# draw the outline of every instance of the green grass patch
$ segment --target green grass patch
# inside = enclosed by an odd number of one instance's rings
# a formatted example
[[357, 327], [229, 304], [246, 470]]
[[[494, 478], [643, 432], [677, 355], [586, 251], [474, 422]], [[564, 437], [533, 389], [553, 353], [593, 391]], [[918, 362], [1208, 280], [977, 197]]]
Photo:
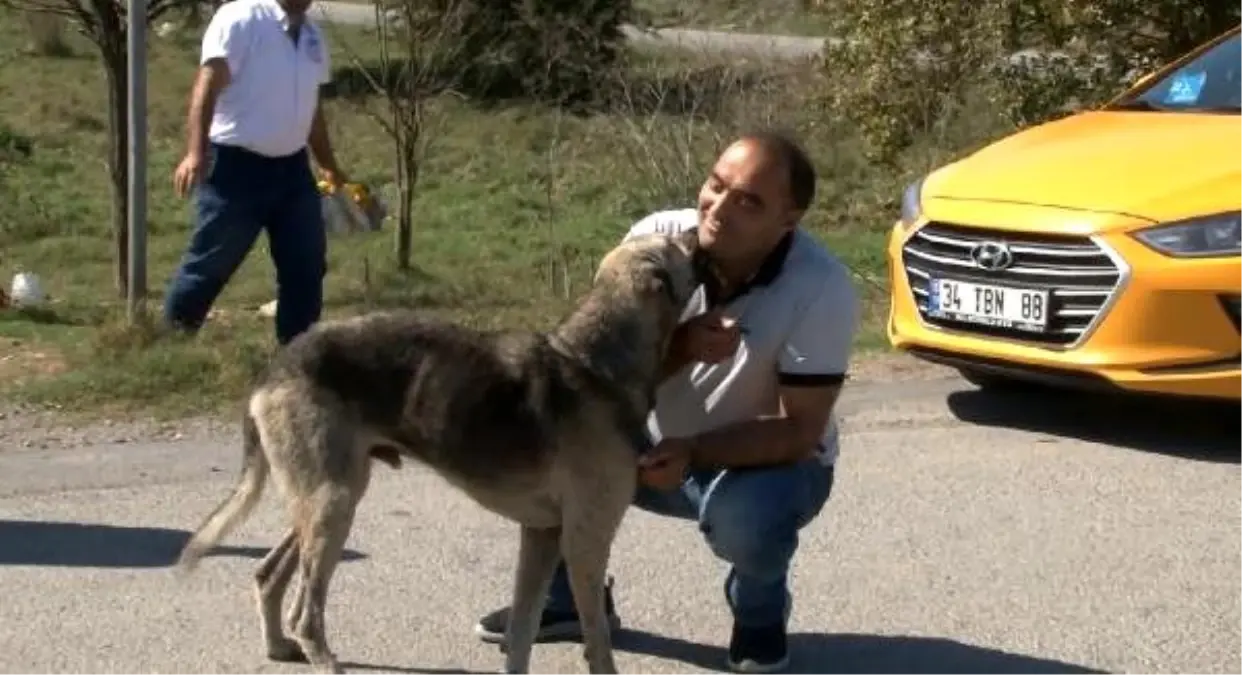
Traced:
[[[332, 238], [326, 290], [327, 315], [334, 316], [393, 306], [410, 307], [482, 328], [547, 328], [584, 292], [599, 256], [615, 244], [634, 220], [653, 210], [691, 204], [708, 166], [725, 143], [742, 128], [772, 123], [795, 128], [810, 146], [823, 176], [818, 205], [805, 224], [854, 268], [868, 303], [868, 324], [860, 335], [859, 348], [880, 347], [886, 298], [883, 245], [903, 179], [875, 175], [852, 145], [853, 134], [832, 123], [814, 102], [820, 75], [801, 66], [634, 57], [625, 77], [607, 83], [598, 109], [575, 115], [521, 102], [485, 106], [457, 98], [436, 99], [427, 110], [432, 135], [414, 205], [413, 272], [398, 272], [393, 263], [393, 221], [383, 232]], [[235, 404], [274, 345], [271, 322], [256, 311], [274, 297], [274, 275], [263, 237], [220, 298], [208, 326], [196, 339], [162, 339], [152, 327], [126, 327], [113, 281], [110, 194], [105, 163], [108, 125], [104, 73], [89, 44], [70, 35], [68, 56], [38, 57], [19, 52], [22, 21], [0, 12], [0, 141], [31, 150], [0, 153], [0, 281], [6, 286], [18, 270], [38, 273], [52, 301], [41, 314], [0, 310], [0, 350], [53, 352], [61, 366], [30, 373], [0, 373], [0, 395], [82, 411], [139, 411], [163, 415], [210, 412]], [[171, 176], [183, 149], [184, 109], [196, 61], [196, 39], [152, 37], [149, 75], [149, 306], [154, 315], [191, 229], [191, 207], [173, 193]], [[344, 167], [396, 204], [392, 188], [393, 144], [367, 111], [382, 110], [383, 100], [363, 92], [342, 90], [328, 105], [333, 138]], [[340, 82], [356, 81], [349, 54], [364, 54], [375, 39], [357, 30], [331, 26], [329, 32]]]

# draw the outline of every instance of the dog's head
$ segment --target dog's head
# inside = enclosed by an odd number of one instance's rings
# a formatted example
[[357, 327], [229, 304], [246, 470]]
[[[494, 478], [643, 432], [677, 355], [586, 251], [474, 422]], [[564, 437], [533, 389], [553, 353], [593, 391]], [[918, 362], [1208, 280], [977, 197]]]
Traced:
[[675, 321], [703, 280], [704, 266], [696, 232], [691, 231], [675, 235], [659, 234], [639, 235], [626, 240], [609, 252], [600, 263], [594, 283], [609, 282], [621, 284], [630, 295], [654, 306], [661, 315], [671, 315]]

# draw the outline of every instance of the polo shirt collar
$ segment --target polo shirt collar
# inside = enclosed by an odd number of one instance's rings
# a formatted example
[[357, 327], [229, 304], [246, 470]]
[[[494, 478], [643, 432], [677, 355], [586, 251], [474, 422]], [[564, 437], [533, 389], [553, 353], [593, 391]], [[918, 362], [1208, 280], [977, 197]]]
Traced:
[[[286, 9], [276, 0], [263, 0], [264, 4], [272, 10], [283, 28], [287, 30], [291, 27], [290, 15]], [[299, 30], [304, 30], [308, 22], [304, 19]]]
[[717, 275], [711, 272], [711, 264], [706, 258], [706, 253], [700, 252], [701, 259], [697, 264], [701, 265], [706, 273], [702, 275], [708, 308], [730, 302], [759, 287], [766, 287], [775, 281], [783, 270], [785, 262], [792, 247], [796, 230], [791, 228], [778, 242], [764, 259], [754, 274], [728, 297], [722, 297], [722, 289]]

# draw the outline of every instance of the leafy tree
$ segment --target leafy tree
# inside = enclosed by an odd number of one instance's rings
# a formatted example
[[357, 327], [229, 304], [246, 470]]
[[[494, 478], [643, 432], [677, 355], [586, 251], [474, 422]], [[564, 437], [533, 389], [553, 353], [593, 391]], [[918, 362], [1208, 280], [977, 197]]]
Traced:
[[919, 139], [951, 126], [966, 132], [955, 143], [970, 145], [1016, 127], [1041, 122], [1116, 94], [1135, 77], [1177, 57], [1239, 23], [1239, 4], [1233, 0], [1149, 0], [1140, 4], [1129, 0], [996, 0], [967, 4], [952, 0], [812, 0], [810, 9], [823, 14], [829, 28], [824, 64], [829, 85], [822, 94], [830, 111], [857, 126], [871, 159], [888, 164]]

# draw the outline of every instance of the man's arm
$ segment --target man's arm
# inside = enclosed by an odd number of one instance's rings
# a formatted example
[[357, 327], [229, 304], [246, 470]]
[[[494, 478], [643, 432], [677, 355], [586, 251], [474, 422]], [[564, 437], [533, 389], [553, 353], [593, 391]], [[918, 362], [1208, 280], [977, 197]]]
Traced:
[[308, 139], [308, 145], [316, 165], [324, 172], [330, 174], [330, 179], [345, 183], [347, 178], [340, 169], [332, 147], [323, 102], [322, 89], [331, 82], [332, 76], [331, 55], [318, 25], [313, 25], [314, 37], [318, 42], [318, 48], [320, 59], [320, 72], [319, 76], [320, 94], [317, 100]]
[[692, 467], [722, 468], [787, 464], [811, 457], [815, 454], [843, 385], [858, 320], [858, 305], [854, 290], [847, 278], [832, 279], [802, 313], [801, 319], [787, 340], [778, 362], [780, 414], [744, 421], [689, 438]]
[[247, 49], [247, 39], [245, 18], [236, 16], [236, 12], [230, 6], [215, 13], [205, 30], [201, 46], [200, 65], [191, 91], [186, 124], [186, 154], [200, 157], [205, 154], [209, 129], [220, 93], [229, 85], [234, 74], [238, 72], [245, 60]]
[[840, 383], [811, 386], [782, 386], [779, 393], [781, 408], [780, 414], [742, 422], [701, 434], [692, 439], [690, 466], [698, 468], [733, 468], [776, 465], [794, 463], [812, 457], [817, 451], [820, 440], [841, 389]]
[[208, 133], [220, 92], [229, 84], [231, 76], [227, 60], [223, 58], [213, 58], [200, 66], [191, 92], [186, 123], [186, 154], [202, 157], [206, 151]]
[[341, 181], [345, 180], [336, 161], [327, 127], [322, 101], [316, 103], [316, 108], [312, 122], [308, 140], [308, 145], [316, 164], [325, 172], [329, 173], [337, 180]]

